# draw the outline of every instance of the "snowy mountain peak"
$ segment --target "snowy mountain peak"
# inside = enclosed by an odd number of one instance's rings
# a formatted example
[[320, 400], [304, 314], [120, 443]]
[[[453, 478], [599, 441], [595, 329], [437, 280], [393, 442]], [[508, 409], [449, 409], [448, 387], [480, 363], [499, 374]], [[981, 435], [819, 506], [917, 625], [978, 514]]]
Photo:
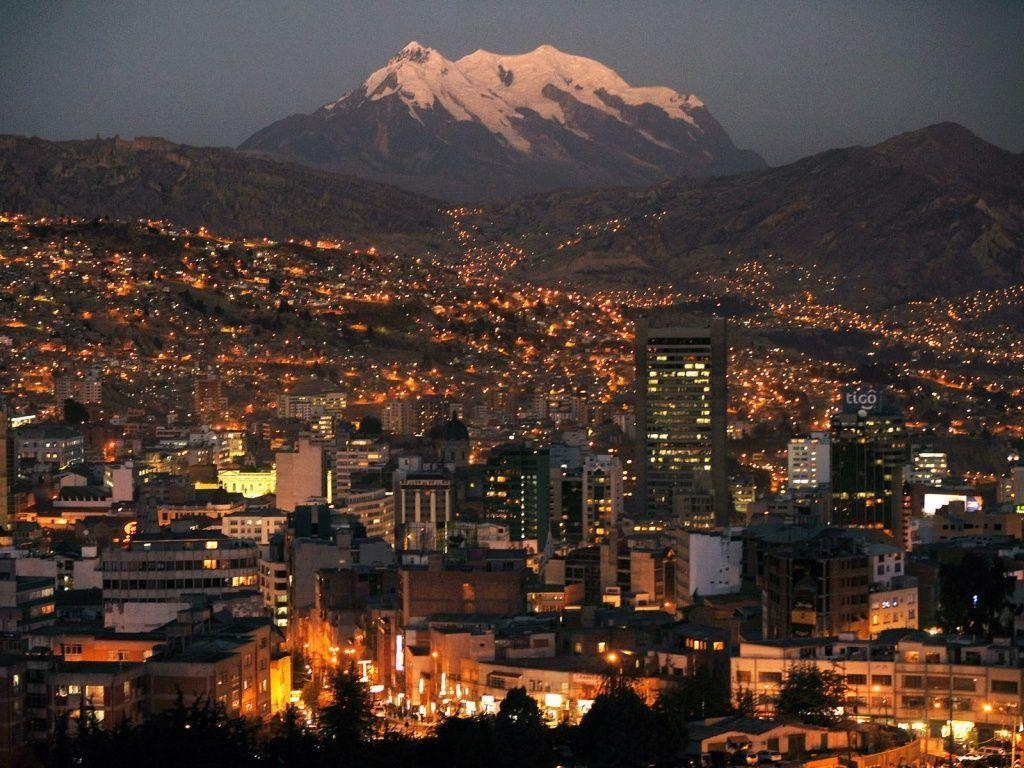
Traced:
[[697, 97], [662, 86], [634, 87], [607, 65], [545, 44], [521, 54], [500, 54], [481, 49], [452, 61], [437, 50], [412, 40], [350, 93], [310, 114], [289, 116], [252, 135], [242, 147], [405, 186], [429, 194], [465, 199], [568, 186], [646, 184], [684, 175], [702, 176], [740, 172], [765, 166], [757, 154], [739, 150]]
[[691, 112], [704, 106], [695, 96], [681, 94], [667, 87], [632, 87], [612, 69], [592, 59], [565, 53], [546, 43], [527, 53], [514, 55], [495, 54], [481, 49], [456, 61], [449, 60], [436, 50], [412, 41], [367, 79], [362, 88], [325, 107], [328, 111], [351, 99], [363, 97], [375, 101], [397, 95], [415, 119], [421, 120], [421, 111], [440, 109], [456, 120], [481, 124], [515, 150], [526, 153], [531, 151], [532, 143], [517, 126], [527, 112], [555, 122], [587, 139], [587, 130], [573, 125], [566, 113], [564, 94], [619, 121], [629, 123], [626, 110], [647, 105], [660, 109], [669, 119], [683, 121], [691, 131], [701, 131]]

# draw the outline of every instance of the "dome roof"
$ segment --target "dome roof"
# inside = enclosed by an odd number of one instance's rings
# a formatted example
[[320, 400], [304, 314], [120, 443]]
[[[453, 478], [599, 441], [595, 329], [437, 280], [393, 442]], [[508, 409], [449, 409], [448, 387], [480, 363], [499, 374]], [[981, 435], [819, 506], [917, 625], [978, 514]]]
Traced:
[[453, 412], [451, 419], [443, 425], [442, 437], [445, 442], [468, 442], [470, 438], [467, 427]]

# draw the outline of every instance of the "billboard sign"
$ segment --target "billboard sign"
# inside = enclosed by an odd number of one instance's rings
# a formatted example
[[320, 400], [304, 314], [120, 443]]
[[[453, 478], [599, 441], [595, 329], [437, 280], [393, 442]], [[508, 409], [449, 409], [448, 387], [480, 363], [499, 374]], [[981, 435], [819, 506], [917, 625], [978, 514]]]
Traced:
[[842, 411], [848, 413], [869, 413], [879, 405], [881, 394], [877, 387], [865, 385], [844, 388], [842, 392]]

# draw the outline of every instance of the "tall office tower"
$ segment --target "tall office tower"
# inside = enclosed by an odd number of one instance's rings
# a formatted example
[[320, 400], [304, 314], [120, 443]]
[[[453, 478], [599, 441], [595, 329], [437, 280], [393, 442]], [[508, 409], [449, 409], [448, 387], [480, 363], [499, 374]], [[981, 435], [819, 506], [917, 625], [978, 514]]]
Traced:
[[909, 458], [907, 434], [902, 411], [894, 402], [873, 388], [861, 387], [844, 391], [841, 411], [832, 417], [830, 429], [831, 439], [832, 524], [837, 525], [881, 528], [902, 542], [903, 523], [902, 496], [903, 472]]
[[505, 445], [493, 449], [487, 461], [484, 500], [485, 512], [489, 518], [505, 521], [509, 527], [512, 541], [536, 540], [538, 548], [543, 549], [548, 540], [550, 511], [549, 494], [550, 463], [548, 451], [524, 445]]
[[789, 491], [813, 491], [830, 482], [830, 446], [828, 433], [817, 432], [808, 437], [791, 439], [788, 444], [787, 451], [788, 476], [787, 484]]
[[638, 321], [636, 331], [637, 409], [637, 497], [643, 506], [640, 511], [663, 515], [675, 513], [679, 506], [698, 496], [710, 498], [718, 525], [728, 524], [729, 511], [726, 454], [727, 386], [726, 381], [727, 351], [725, 319], [715, 319], [692, 325], [673, 325], [669, 318], [649, 318]]

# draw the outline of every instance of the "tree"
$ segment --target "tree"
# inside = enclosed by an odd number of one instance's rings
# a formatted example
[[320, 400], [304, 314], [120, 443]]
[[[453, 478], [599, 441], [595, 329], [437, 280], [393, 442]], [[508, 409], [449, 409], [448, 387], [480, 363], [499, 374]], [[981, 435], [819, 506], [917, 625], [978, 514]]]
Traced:
[[701, 664], [688, 674], [676, 679], [672, 686], [662, 691], [656, 705], [664, 711], [675, 713], [685, 722], [730, 714], [733, 710], [730, 698], [727, 672], [723, 680], [710, 665]]
[[587, 763], [598, 768], [645, 768], [650, 765], [668, 765], [676, 759], [686, 743], [685, 731], [680, 730], [678, 719], [648, 707], [626, 679], [618, 675], [610, 679], [604, 692], [596, 697], [593, 704], [581, 721], [575, 732], [575, 751]]
[[77, 425], [87, 423], [90, 419], [90, 415], [86, 406], [73, 399], [69, 398], [64, 400], [63, 407], [64, 423], [71, 425]]
[[330, 681], [331, 703], [320, 710], [320, 720], [321, 732], [326, 740], [344, 752], [355, 752], [360, 744], [368, 740], [372, 734], [374, 721], [368, 687], [357, 678], [354, 669], [336, 672]]
[[782, 684], [777, 701], [777, 711], [781, 714], [791, 715], [808, 724], [827, 726], [833, 726], [842, 719], [840, 712], [846, 704], [846, 687], [845, 678], [834, 669], [823, 670], [812, 664], [804, 664], [791, 668]]
[[1008, 600], [1013, 590], [1013, 580], [1007, 576], [999, 559], [995, 556], [972, 552], [965, 552], [958, 562], [943, 563], [939, 570], [940, 621], [945, 631], [987, 637], [1003, 633], [1006, 629]]
[[375, 437], [381, 435], [382, 431], [382, 424], [379, 418], [372, 416], [367, 416], [360, 420], [359, 427], [356, 434], [362, 437]]
[[429, 766], [444, 766], [448, 768], [475, 768], [493, 761], [496, 755], [496, 746], [494, 728], [494, 718], [489, 715], [481, 715], [474, 717], [447, 717], [435, 727], [433, 738], [425, 747], [422, 764]]
[[275, 718], [270, 724], [268, 737], [263, 745], [264, 753], [269, 764], [275, 766], [314, 766], [318, 762], [321, 752], [321, 745], [315, 733], [308, 728], [300, 720], [298, 711], [293, 705], [289, 705], [282, 716]]
[[756, 695], [752, 689], [748, 687], [739, 687], [736, 693], [736, 701], [734, 709], [736, 713], [749, 717], [756, 717], [757, 709], [757, 699]]
[[549, 734], [536, 701], [527, 692], [525, 688], [516, 688], [508, 691], [499, 708], [494, 725], [495, 740], [497, 748], [496, 765], [519, 766], [526, 768], [546, 766], [550, 763], [550, 749]]

